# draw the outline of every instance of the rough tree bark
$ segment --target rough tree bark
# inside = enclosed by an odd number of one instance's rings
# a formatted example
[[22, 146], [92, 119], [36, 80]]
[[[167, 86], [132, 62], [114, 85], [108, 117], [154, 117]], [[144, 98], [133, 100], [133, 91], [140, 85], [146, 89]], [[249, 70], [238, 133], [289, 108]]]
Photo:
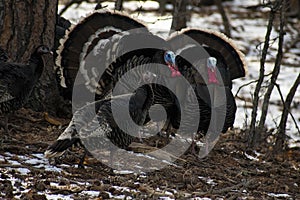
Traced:
[[[21, 1], [17, 0], [0, 0], [0, 44], [7, 52], [12, 61], [17, 62], [26, 63], [28, 60], [31, 54], [38, 45], [43, 44], [53, 47], [55, 34], [55, 26], [58, 0], [40, 0], [36, 1], [30, 0], [25, 0]], [[59, 94], [55, 74], [53, 68], [54, 64], [53, 59], [50, 55], [46, 60], [46, 65], [43, 74], [34, 90], [28, 103], [26, 106], [38, 111], [46, 111], [55, 114], [61, 104], [60, 105], [61, 98]]]

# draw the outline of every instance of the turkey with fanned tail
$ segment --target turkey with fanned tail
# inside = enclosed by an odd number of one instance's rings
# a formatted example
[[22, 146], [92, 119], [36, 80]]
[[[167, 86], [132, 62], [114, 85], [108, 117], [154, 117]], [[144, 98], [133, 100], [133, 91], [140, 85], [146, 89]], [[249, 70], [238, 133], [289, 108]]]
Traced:
[[57, 68], [60, 78], [61, 85], [66, 88], [65, 90], [67, 95], [65, 97], [71, 99], [74, 85], [79, 88], [87, 89], [91, 92], [96, 94], [95, 100], [103, 99], [110, 93], [115, 84], [119, 79], [122, 74], [137, 66], [151, 63], [156, 64], [161, 64], [173, 69], [175, 60], [174, 53], [168, 51], [170, 48], [165, 40], [150, 33], [144, 24], [134, 19], [123, 13], [115, 11], [102, 10], [96, 11], [81, 20], [77, 25], [73, 26], [62, 41], [58, 51]]
[[[174, 81], [180, 74], [175, 63], [175, 56], [173, 52], [169, 51], [170, 47], [165, 40], [150, 33], [143, 24], [121, 13], [112, 11], [96, 11], [84, 19], [71, 29], [59, 49], [59, 55], [57, 61], [58, 71], [61, 78], [61, 84], [66, 87], [65, 92], [67, 98], [75, 97], [79, 100], [82, 96], [86, 97], [76, 106], [81, 107], [85, 102], [103, 99], [110, 95], [114, 87], [123, 75], [135, 68], [139, 66], [145, 66], [144, 69], [150, 67], [156, 74], [161, 75], [162, 71], [169, 76], [175, 78], [170, 82]], [[169, 116], [178, 116], [178, 103], [174, 95], [169, 91], [165, 91], [162, 96], [155, 95], [154, 104], [161, 104], [166, 108]], [[140, 74], [137, 69], [137, 74], [131, 76], [128, 80], [124, 81], [123, 91], [115, 94], [119, 94], [133, 91], [132, 86], [135, 86], [135, 79], [140, 79]], [[171, 118], [171, 124], [178, 129], [178, 120]], [[170, 102], [170, 96], [172, 96], [172, 102]], [[166, 88], [161, 87], [163, 91]], [[90, 100], [86, 99], [91, 96]]]
[[[187, 108], [192, 112], [200, 111], [200, 119], [198, 128], [198, 132], [205, 134], [208, 132], [220, 132], [224, 133], [233, 126], [235, 118], [236, 109], [236, 105], [234, 97], [231, 91], [232, 85], [232, 80], [237, 78], [244, 77], [246, 73], [246, 67], [243, 54], [238, 49], [231, 40], [221, 33], [209, 30], [191, 29], [187, 29], [175, 34], [168, 40], [173, 49], [177, 49], [176, 63], [181, 73], [189, 82], [192, 85], [197, 96], [198, 104], [197, 109]], [[185, 100], [189, 103], [189, 98]]]
[[5, 121], [4, 126], [6, 131], [8, 132], [8, 114], [21, 108], [28, 99], [34, 86], [42, 74], [44, 68], [44, 64], [42, 56], [46, 54], [52, 53], [48, 46], [43, 45], [39, 45], [31, 55], [28, 64], [15, 63], [11, 62], [0, 62], [0, 92], [1, 96], [0, 101], [0, 114], [5, 114]]

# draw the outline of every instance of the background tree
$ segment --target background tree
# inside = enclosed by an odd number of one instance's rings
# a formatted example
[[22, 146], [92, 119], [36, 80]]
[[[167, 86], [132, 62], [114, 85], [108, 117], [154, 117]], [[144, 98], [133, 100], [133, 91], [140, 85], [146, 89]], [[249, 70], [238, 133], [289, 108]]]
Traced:
[[187, 19], [187, 12], [186, 8], [187, 4], [187, 1], [183, 0], [176, 0], [175, 2], [173, 14], [173, 18], [171, 28], [171, 32], [173, 31], [177, 31], [181, 30], [181, 29], [186, 27]]
[[266, 120], [271, 95], [277, 79], [280, 72], [280, 68], [283, 55], [283, 46], [285, 31], [284, 29], [286, 24], [285, 23], [285, 18], [286, 6], [285, 1], [282, 1], [280, 5], [277, 6], [280, 7], [279, 12], [279, 18], [280, 23], [278, 41], [278, 49], [276, 58], [270, 81], [270, 83], [268, 86], [266, 93], [265, 92], [262, 108], [262, 113], [259, 122], [258, 128], [258, 132], [259, 132], [263, 131]]
[[[278, 74], [279, 75], [285, 48], [284, 43], [284, 36], [286, 33], [287, 22], [286, 21], [287, 4], [287, 0], [278, 0], [273, 2], [268, 2], [267, 6], [271, 9], [269, 17], [269, 20], [260, 62], [260, 70], [259, 77], [255, 89], [253, 99], [253, 108], [251, 117], [251, 121], [249, 133], [249, 147], [257, 146], [263, 141], [261, 136], [265, 130], [265, 125], [267, 117], [270, 100], [271, 96], [274, 86], [276, 86], [280, 94], [283, 106], [283, 110], [281, 115], [281, 119], [276, 131], [275, 140], [275, 153], [279, 152], [283, 150], [286, 138], [286, 126], [288, 115], [289, 113], [293, 117], [290, 111], [291, 104], [296, 93], [298, 85], [300, 80], [299, 75], [291, 87], [285, 101], [283, 98], [283, 96], [280, 90], [280, 87], [277, 83]], [[266, 92], [262, 95], [262, 84], [264, 83], [264, 79], [266, 79], [265, 68], [265, 64], [271, 41], [270, 37], [273, 27], [276, 23], [276, 16], [278, 16], [279, 25], [278, 36], [276, 39], [278, 42], [277, 54], [275, 60], [273, 69], [270, 74], [271, 76], [267, 86]], [[259, 101], [261, 97], [263, 101], [261, 108], [261, 115], [258, 124], [257, 121], [257, 112], [260, 108], [259, 107]], [[295, 123], [296, 127], [298, 125]]]
[[115, 5], [115, 9], [121, 11], [119, 10], [123, 10], [122, 9], [123, 0], [116, 0]]
[[274, 4], [269, 5], [271, 10], [269, 15], [269, 19], [266, 32], [264, 44], [262, 51], [260, 62], [260, 66], [259, 75], [255, 89], [253, 97], [253, 109], [252, 109], [250, 126], [248, 142], [250, 147], [251, 147], [255, 146], [258, 141], [260, 141], [260, 133], [259, 133], [256, 128], [257, 118], [258, 105], [259, 106], [260, 93], [265, 76], [265, 64], [269, 48], [270, 41], [270, 37], [272, 32], [274, 20], [279, 8], [278, 4], [280, 0], [275, 2], [274, 3]]
[[229, 37], [231, 37], [231, 25], [228, 18], [227, 14], [222, 4], [222, 1], [220, 0], [214, 0], [214, 1], [217, 6], [223, 21], [224, 29], [224, 33]]

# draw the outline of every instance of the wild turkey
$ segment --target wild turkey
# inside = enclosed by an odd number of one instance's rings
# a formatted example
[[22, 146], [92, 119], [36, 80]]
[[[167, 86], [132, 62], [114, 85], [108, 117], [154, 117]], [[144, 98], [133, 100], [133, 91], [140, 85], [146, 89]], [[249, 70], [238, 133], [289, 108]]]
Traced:
[[[45, 157], [49, 158], [62, 155], [66, 149], [77, 143], [83, 145], [87, 150], [95, 155], [97, 151], [108, 150], [111, 152], [111, 158], [114, 151], [119, 148], [126, 149], [132, 141], [138, 134], [140, 126], [144, 124], [148, 110], [152, 104], [153, 98], [153, 92], [151, 85], [147, 84], [138, 88], [135, 92], [116, 96], [102, 100], [96, 101], [85, 106], [79, 109], [75, 112], [69, 125], [59, 137], [45, 152]], [[116, 116], [113, 115], [113, 111], [118, 112]], [[134, 123], [130, 120], [132, 119]]]
[[7, 114], [20, 109], [27, 100], [30, 95], [33, 88], [43, 72], [44, 64], [42, 57], [42, 55], [52, 53], [48, 46], [40, 45], [32, 54], [29, 60], [28, 64], [15, 63], [9, 62], [0, 62], [0, 92], [1, 96], [0, 101], [0, 114], [5, 114], [5, 122], [4, 126], [6, 131], [8, 132], [8, 126], [7, 122], [8, 118]]
[[[173, 86], [174, 94], [162, 87], [159, 94], [154, 94], [154, 102], [163, 105], [170, 105], [165, 107], [168, 113], [172, 126], [178, 128], [181, 119], [178, 102], [184, 98], [185, 87], [175, 83], [180, 75], [179, 71], [190, 81], [198, 76], [198, 80], [194, 80], [195, 92], [197, 87], [200, 92], [206, 89], [201, 89], [201, 82], [205, 86], [205, 79], [196, 75], [193, 70], [189, 70], [185, 61], [180, 61], [180, 56], [185, 52], [189, 55], [194, 54], [193, 60], [199, 60], [198, 50], [199, 44], [206, 49], [206, 59], [209, 57], [216, 57], [218, 69], [225, 86], [230, 88], [225, 90], [226, 95], [231, 93], [232, 82], [231, 80], [245, 75], [244, 63], [242, 59], [242, 55], [235, 47], [229, 39], [222, 35], [214, 32], [193, 29], [184, 31], [173, 37], [167, 42], [162, 39], [152, 35], [142, 24], [124, 15], [117, 12], [103, 11], [97, 11], [81, 21], [79, 24], [72, 28], [61, 46], [57, 64], [62, 86], [66, 87], [66, 97], [70, 99], [74, 94], [73, 85], [80, 91], [87, 90], [96, 96], [86, 95], [91, 96], [96, 100], [103, 99], [110, 95], [117, 82], [132, 69], [138, 66], [153, 63], [167, 65], [169, 69], [161, 67], [154, 70], [155, 74], [162, 75], [173, 76], [173, 79], [168, 79], [175, 84], [167, 84]], [[203, 106], [202, 112], [207, 111], [208, 115], [201, 114], [200, 126], [205, 126], [198, 131], [205, 132], [210, 121], [210, 99], [198, 103]], [[171, 49], [179, 53], [177, 61], [178, 69], [173, 67], [164, 61], [164, 54]], [[123, 90], [116, 94], [126, 93], [134, 88], [134, 79], [130, 78], [123, 82]], [[231, 113], [235, 113], [235, 103], [227, 107], [232, 109]], [[227, 96], [229, 102], [234, 102], [232, 94]], [[225, 122], [229, 125], [224, 126], [224, 130], [231, 126], [232, 122]], [[235, 119], [229, 116], [225, 119]], [[135, 28], [140, 28], [137, 30], [130, 30]], [[206, 96], [211, 93], [207, 91]], [[189, 61], [191, 59], [181, 59]], [[165, 94], [168, 98], [163, 98]], [[191, 67], [195, 63], [191, 63]], [[204, 73], [208, 73], [207, 69]], [[138, 73], [135, 77], [139, 77]], [[227, 109], [227, 113], [231, 109]]]
[[[178, 56], [176, 58], [177, 65], [181, 74], [192, 84], [197, 97], [199, 107], [200, 117], [198, 131], [205, 134], [209, 131], [217, 131], [225, 133], [228, 129], [233, 126], [236, 110], [236, 106], [234, 98], [231, 91], [232, 85], [232, 80], [237, 78], [244, 77], [246, 72], [245, 64], [243, 55], [233, 43], [233, 42], [224, 35], [214, 31], [195, 29], [186, 29], [170, 38], [169, 42], [173, 49], [177, 49]], [[210, 120], [217, 117], [219, 122], [224, 121], [221, 125]], [[215, 117], [212, 117], [212, 112], [214, 112]]]
[[[180, 74], [175, 64], [175, 56], [173, 52], [169, 51], [170, 47], [165, 40], [150, 33], [144, 25], [119, 12], [105, 11], [97, 11], [82, 20], [79, 24], [72, 28], [66, 37], [67, 39], [62, 43], [57, 63], [61, 80], [62, 86], [66, 86], [65, 91], [65, 97], [71, 99], [72, 95], [78, 97], [86, 97], [78, 103], [78, 107], [90, 101], [103, 99], [112, 94], [112, 90], [116, 84], [126, 73], [139, 66], [143, 69], [151, 68], [153, 73], [170, 77], [170, 82], [173, 82]], [[168, 116], [177, 116], [179, 106], [174, 94], [163, 87], [156, 85], [162, 89], [154, 91], [164, 95], [155, 94], [154, 104], [163, 104], [168, 112]], [[139, 79], [143, 70], [136, 70], [134, 75], [126, 80], [123, 78], [123, 91], [115, 91], [114, 95], [123, 94], [127, 92], [132, 92], [136, 86], [135, 80]], [[173, 117], [170, 121], [174, 127], [178, 128], [178, 120]], [[168, 83], [164, 83], [173, 86], [174, 84]], [[87, 101], [87, 97], [93, 97]], [[74, 100], [72, 104], [77, 104]]]

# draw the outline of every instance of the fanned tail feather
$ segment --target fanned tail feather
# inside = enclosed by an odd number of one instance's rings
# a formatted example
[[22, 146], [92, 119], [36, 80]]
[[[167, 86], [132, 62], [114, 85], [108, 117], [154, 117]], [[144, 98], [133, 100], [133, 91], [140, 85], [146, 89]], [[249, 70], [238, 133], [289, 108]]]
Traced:
[[74, 82], [81, 63], [85, 58], [94, 48], [98, 43], [104, 40], [113, 36], [114, 34], [119, 33], [133, 29], [141, 28], [145, 31], [147, 31], [143, 23], [133, 19], [127, 15], [123, 13], [115, 11], [103, 10], [97, 10], [81, 20], [77, 25], [72, 27], [68, 33], [66, 34], [65, 38], [61, 40], [61, 44], [58, 50], [58, 57], [56, 61], [56, 70], [60, 79], [61, 86], [65, 88], [64, 93], [65, 98], [71, 99], [72, 91]]
[[230, 74], [231, 80], [245, 76], [247, 72], [247, 69], [244, 57], [244, 55], [238, 48], [231, 38], [229, 38], [225, 35], [219, 32], [211, 30], [201, 29], [183, 29], [182, 31], [173, 34], [169, 39], [170, 43], [174, 49], [185, 48], [183, 47], [187, 45], [196, 44], [200, 45], [204, 47], [208, 47], [213, 50], [219, 52], [223, 57], [229, 70]]
[[79, 144], [81, 143], [79, 138], [70, 138], [72, 139], [68, 139], [58, 140], [50, 146], [47, 149], [44, 154], [45, 156], [45, 158], [49, 158], [61, 156], [66, 150], [74, 145]]

